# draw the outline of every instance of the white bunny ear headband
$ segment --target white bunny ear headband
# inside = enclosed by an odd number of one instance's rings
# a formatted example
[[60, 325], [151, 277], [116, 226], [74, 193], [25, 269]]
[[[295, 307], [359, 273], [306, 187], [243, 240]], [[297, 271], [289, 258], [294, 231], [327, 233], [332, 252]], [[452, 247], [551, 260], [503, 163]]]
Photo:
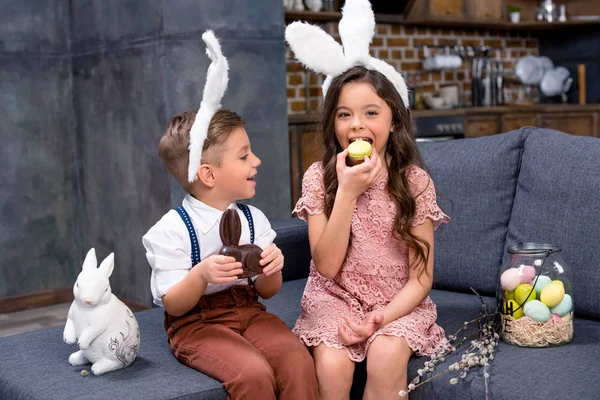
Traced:
[[402, 75], [384, 61], [371, 57], [369, 53], [369, 46], [375, 33], [375, 19], [369, 0], [346, 0], [342, 12], [342, 17], [339, 23], [339, 32], [342, 42], [343, 48], [328, 34], [319, 27], [301, 22], [294, 22], [287, 26], [285, 33], [285, 37], [298, 60], [308, 68], [316, 72], [328, 75], [322, 86], [323, 95], [324, 97], [333, 78], [340, 75], [353, 66], [361, 65], [368, 69], [380, 72], [394, 85], [404, 104], [408, 109], [408, 90]]
[[212, 30], [208, 30], [203, 33], [202, 38], [207, 47], [206, 52], [211, 61], [208, 71], [202, 99], [200, 106], [190, 132], [189, 162], [188, 171], [188, 180], [190, 183], [196, 181], [198, 174], [198, 170], [201, 164], [202, 148], [207, 137], [209, 125], [213, 116], [221, 107], [220, 103], [227, 88], [228, 80], [228, 70], [229, 68], [227, 60], [223, 55], [219, 43]]

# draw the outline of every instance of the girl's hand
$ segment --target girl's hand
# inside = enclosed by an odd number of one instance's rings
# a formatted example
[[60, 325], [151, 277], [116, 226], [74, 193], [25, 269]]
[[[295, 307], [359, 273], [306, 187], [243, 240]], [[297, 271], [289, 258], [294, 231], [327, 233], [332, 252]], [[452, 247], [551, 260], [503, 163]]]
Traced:
[[375, 182], [382, 172], [382, 161], [378, 154], [374, 151], [370, 157], [366, 157], [363, 163], [350, 167], [346, 165], [346, 158], [349, 150], [345, 149], [337, 155], [336, 165], [336, 169], [339, 183], [338, 190], [343, 191], [349, 195], [352, 199], [356, 198], [371, 186]]
[[281, 251], [275, 244], [270, 244], [272, 245], [267, 246], [261, 254], [260, 264], [263, 268], [263, 274], [268, 276], [274, 273], [282, 270], [284, 263], [284, 257]]
[[381, 327], [385, 316], [379, 311], [368, 313], [361, 324], [354, 323], [356, 322], [347, 316], [344, 319], [345, 324], [341, 323], [338, 324], [338, 332], [341, 341], [344, 345], [349, 346], [358, 343], [363, 342], [373, 335], [374, 332]]

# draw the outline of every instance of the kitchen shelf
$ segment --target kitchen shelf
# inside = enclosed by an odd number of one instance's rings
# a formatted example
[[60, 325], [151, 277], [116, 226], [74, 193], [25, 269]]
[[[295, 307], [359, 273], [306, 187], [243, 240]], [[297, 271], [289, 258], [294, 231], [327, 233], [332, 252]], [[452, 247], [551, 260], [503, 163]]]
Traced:
[[510, 29], [529, 30], [549, 30], [566, 28], [586, 26], [600, 26], [600, 20], [568, 20], [564, 22], [554, 22], [550, 23], [541, 21], [537, 21], [523, 22], [515, 24], [511, 23], [506, 23], [506, 28]]
[[[523, 21], [519, 23], [484, 21], [436, 21], [406, 22], [402, 14], [375, 14], [375, 19], [377, 23], [385, 23], [400, 24], [408, 26], [420, 26], [435, 27], [485, 29], [492, 29], [522, 31], [539, 31], [561, 29], [569, 29], [588, 26], [600, 26], [600, 20], [570, 20], [563, 22]], [[308, 11], [285, 11], [285, 18], [286, 23], [297, 21], [333, 22], [338, 21], [341, 17], [341, 12], [329, 11], [316, 12]]]
[[[299, 20], [302, 21], [309, 21], [332, 22], [339, 21], [341, 17], [341, 12], [329, 11], [314, 12], [310, 11], [285, 11], [285, 19], [286, 23]], [[395, 23], [400, 24], [404, 22], [404, 16], [401, 14], [375, 14], [375, 20], [379, 23]]]
[[297, 20], [304, 21], [338, 21], [341, 17], [341, 12], [329, 11], [314, 12], [310, 11], [285, 11], [285, 22], [292, 22]]
[[[410, 110], [413, 118], [435, 117], [448, 116], [473, 116], [491, 114], [518, 113], [537, 113], [542, 112], [553, 113], [568, 112], [572, 113], [585, 112], [600, 112], [600, 104], [589, 104], [583, 105], [567, 103], [568, 104], [547, 104], [537, 103], [530, 105], [510, 105], [487, 107], [464, 107], [445, 110], [424, 109], [420, 110]], [[313, 112], [314, 113], [292, 114], [288, 115], [288, 124], [311, 124], [318, 123], [319, 113]]]

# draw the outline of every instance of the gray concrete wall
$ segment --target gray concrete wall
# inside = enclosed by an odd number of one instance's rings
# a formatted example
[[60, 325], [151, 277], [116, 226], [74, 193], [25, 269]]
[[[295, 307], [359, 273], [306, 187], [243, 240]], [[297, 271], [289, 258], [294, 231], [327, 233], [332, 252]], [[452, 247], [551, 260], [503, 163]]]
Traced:
[[76, 271], [80, 248], [80, 238], [76, 224], [78, 207], [77, 148], [73, 130], [75, 119], [72, 111], [73, 97], [70, 60], [68, 55], [69, 29], [68, 3], [59, 1], [4, 1], [0, 3], [0, 253], [0, 296], [9, 296], [51, 288], [68, 287]]
[[179, 204], [183, 194], [157, 157], [157, 144], [168, 117], [180, 111], [198, 108], [209, 62], [201, 36], [205, 29], [213, 28], [230, 63], [230, 84], [222, 105], [239, 112], [246, 119], [254, 152], [264, 161], [259, 170], [257, 196], [251, 201], [273, 219], [290, 216], [289, 174], [282, 2], [278, 0], [259, 1], [135, 0], [20, 1], [1, 0], [0, 24], [0, 67], [2, 162], [0, 181], [0, 297], [72, 286], [86, 251], [94, 246], [100, 259], [114, 250], [116, 263], [111, 281], [114, 293], [150, 305], [149, 271], [140, 237], [171, 207]]

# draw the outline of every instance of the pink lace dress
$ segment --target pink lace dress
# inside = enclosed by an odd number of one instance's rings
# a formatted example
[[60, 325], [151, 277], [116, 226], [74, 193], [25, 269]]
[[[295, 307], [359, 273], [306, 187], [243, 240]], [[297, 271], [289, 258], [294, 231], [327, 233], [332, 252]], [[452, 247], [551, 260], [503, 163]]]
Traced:
[[[408, 281], [408, 247], [393, 237], [392, 232], [395, 213], [395, 204], [386, 189], [387, 176], [383, 176], [358, 198], [352, 219], [352, 241], [342, 273], [333, 279], [326, 278], [319, 274], [311, 260], [310, 272], [302, 299], [302, 312], [293, 330], [300, 340], [308, 346], [316, 346], [321, 343], [334, 348], [345, 348], [350, 359], [358, 362], [364, 360], [370, 343], [379, 335], [390, 335], [404, 338], [412, 350], [418, 355], [430, 355], [447, 342], [442, 328], [435, 324], [437, 316], [436, 306], [429, 296], [409, 314], [387, 324], [375, 332], [367, 341], [346, 347], [340, 342], [337, 330], [338, 324], [345, 315], [360, 323], [366, 314], [386, 306]], [[416, 203], [416, 213], [413, 226], [421, 225], [427, 217], [433, 220], [434, 228], [449, 221], [448, 216], [437, 206], [434, 186], [428, 174], [420, 168], [414, 166], [407, 171], [407, 179]], [[324, 170], [321, 162], [316, 162], [306, 172], [303, 179], [303, 193], [294, 210], [301, 219], [307, 220], [308, 215], [324, 213]]]

